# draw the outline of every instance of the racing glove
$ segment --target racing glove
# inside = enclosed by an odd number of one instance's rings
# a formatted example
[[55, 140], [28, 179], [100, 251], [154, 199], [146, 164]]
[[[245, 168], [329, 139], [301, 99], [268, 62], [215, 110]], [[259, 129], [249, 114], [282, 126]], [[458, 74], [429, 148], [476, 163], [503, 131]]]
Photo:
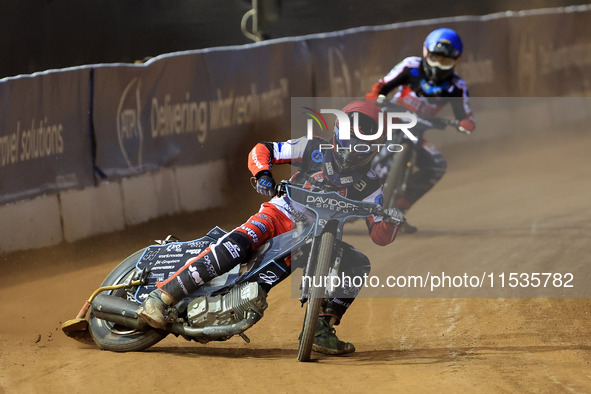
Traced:
[[458, 130], [463, 133], [469, 135], [471, 134], [475, 127], [475, 123], [471, 120], [467, 118], [460, 121], [458, 126]]
[[384, 79], [381, 79], [373, 85], [371, 91], [369, 92], [365, 95], [366, 99], [366, 101], [375, 102], [374, 100], [379, 96], [379, 93], [381, 89], [385, 84], [383, 80]]
[[404, 223], [405, 221], [404, 213], [400, 210], [396, 208], [389, 208], [384, 210], [384, 214], [383, 218], [385, 222], [398, 225]]
[[256, 176], [256, 191], [260, 194], [271, 197], [275, 196], [275, 187], [276, 183], [272, 176], [271, 171], [260, 171]]

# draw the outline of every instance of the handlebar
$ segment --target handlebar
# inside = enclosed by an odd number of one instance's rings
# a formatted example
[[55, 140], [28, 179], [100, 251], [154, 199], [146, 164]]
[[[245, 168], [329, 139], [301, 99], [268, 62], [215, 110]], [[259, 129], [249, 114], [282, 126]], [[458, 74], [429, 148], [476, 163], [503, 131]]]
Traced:
[[[402, 224], [407, 220], [403, 219], [402, 221], [396, 218], [390, 216], [387, 211], [375, 203], [374, 205], [370, 210], [371, 215], [379, 216], [384, 218], [388, 218], [399, 224]], [[274, 188], [274, 192], [273, 196], [277, 196], [280, 197], [287, 194], [287, 186], [292, 185], [296, 187], [301, 187], [301, 185], [294, 184], [286, 180], [282, 180], [276, 184]], [[250, 178], [251, 186], [256, 189], [256, 180], [255, 176]], [[322, 191], [329, 192], [334, 192], [334, 190], [324, 190]], [[370, 204], [369, 202], [365, 204]]]
[[286, 186], [291, 183], [290, 182], [285, 180], [282, 180], [282, 181], [275, 185], [275, 196], [279, 196], [280, 197], [286, 194], [287, 193], [287, 189]]
[[[429, 123], [432, 128], [443, 129], [449, 126], [452, 127], [465, 134], [469, 134], [470, 133], [460, 127], [460, 121], [457, 119], [451, 119], [439, 117], [429, 116], [413, 112], [418, 118], [424, 122]], [[393, 102], [388, 100], [386, 96], [380, 95], [377, 100], [377, 104], [383, 108], [387, 108], [394, 109], [402, 111], [409, 111], [409, 109], [405, 107]]]
[[[403, 219], [402, 221], [396, 218], [390, 216], [386, 209], [384, 209], [377, 204], [373, 204], [375, 205], [369, 210], [372, 215], [378, 216], [392, 220], [399, 224], [402, 224], [407, 220]], [[292, 185], [297, 187], [300, 185], [293, 184], [287, 180], [283, 180], [275, 185], [275, 196], [282, 196], [287, 194], [287, 186]], [[330, 190], [331, 192], [334, 190]]]

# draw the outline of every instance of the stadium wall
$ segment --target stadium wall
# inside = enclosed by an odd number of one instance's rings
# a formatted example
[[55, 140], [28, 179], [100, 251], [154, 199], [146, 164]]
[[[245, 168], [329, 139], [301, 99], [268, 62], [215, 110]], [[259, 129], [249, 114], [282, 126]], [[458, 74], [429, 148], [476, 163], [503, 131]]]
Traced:
[[[243, 167], [242, 156], [258, 139], [287, 139], [290, 135], [290, 97], [361, 97], [374, 82], [405, 56], [418, 55], [425, 35], [434, 28], [446, 26], [456, 29], [464, 38], [466, 53], [457, 69], [470, 85], [479, 124], [475, 139], [495, 138], [519, 127], [520, 132], [534, 132], [539, 125], [547, 126], [590, 115], [588, 101], [541, 99], [584, 95], [591, 90], [591, 78], [586, 71], [591, 64], [590, 6], [571, 7], [497, 14], [478, 17], [457, 17], [364, 28], [243, 45], [161, 55], [142, 64], [102, 64], [50, 71], [0, 80], [0, 253], [71, 242], [98, 234], [119, 230], [160, 216], [201, 210], [224, 205], [232, 197], [227, 180], [235, 178], [233, 166], [237, 156]], [[542, 108], [545, 116], [524, 122], [526, 112]], [[455, 136], [441, 141], [454, 144], [466, 141]], [[510, 101], [523, 96], [528, 100]]]

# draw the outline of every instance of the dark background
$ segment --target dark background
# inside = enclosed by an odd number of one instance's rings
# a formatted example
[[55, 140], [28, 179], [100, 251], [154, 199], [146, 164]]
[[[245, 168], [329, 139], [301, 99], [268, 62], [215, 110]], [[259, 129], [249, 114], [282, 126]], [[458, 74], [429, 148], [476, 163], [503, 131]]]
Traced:
[[[130, 62], [165, 53], [225, 45], [244, 44], [252, 42], [241, 33], [240, 24], [242, 17], [251, 7], [250, 1], [241, 0], [0, 0], [0, 53], [2, 57], [0, 64], [0, 77], [31, 73], [48, 69], [99, 63]], [[487, 0], [475, 1], [443, 0], [427, 1], [403, 0], [282, 0], [278, 19], [267, 23], [263, 28], [267, 37], [274, 38], [332, 31], [367, 25], [376, 25], [457, 15], [480, 15], [501, 11], [585, 4], [590, 1], [544, 0]], [[270, 5], [268, 9], [272, 11], [275, 0], [258, 0]]]

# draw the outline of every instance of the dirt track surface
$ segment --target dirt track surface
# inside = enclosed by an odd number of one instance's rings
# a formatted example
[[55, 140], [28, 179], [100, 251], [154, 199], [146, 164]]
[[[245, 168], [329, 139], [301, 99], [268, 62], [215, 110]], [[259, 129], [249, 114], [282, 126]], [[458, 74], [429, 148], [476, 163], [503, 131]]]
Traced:
[[[61, 323], [74, 317], [86, 298], [121, 259], [158, 237], [171, 233], [185, 239], [196, 238], [217, 223], [229, 229], [243, 221], [256, 205], [238, 212], [217, 211], [188, 217], [163, 219], [116, 234], [38, 251], [0, 256], [0, 264], [5, 267], [0, 282], [0, 392], [144, 392], [247, 391], [314, 392], [319, 391], [482, 392], [591, 392], [591, 303], [589, 299], [443, 298], [359, 298], [353, 305], [336, 332], [356, 345], [358, 352], [338, 359], [320, 355], [314, 363], [297, 363], [297, 339], [303, 316], [298, 300], [291, 297], [288, 280], [272, 291], [266, 316], [247, 333], [253, 342], [246, 344], [239, 338], [203, 345], [170, 336], [154, 347], [141, 353], [118, 354], [83, 345], [64, 336], [60, 330]], [[591, 236], [591, 167], [588, 159], [591, 137], [585, 130], [558, 136], [490, 141], [445, 151], [449, 166], [447, 175], [409, 214], [409, 220], [422, 230], [415, 235], [401, 235], [391, 247], [380, 248], [356, 231], [346, 237], [381, 267], [408, 267], [428, 260], [444, 266], [459, 260], [473, 262], [476, 272], [484, 271], [488, 262], [503, 261], [507, 271], [523, 272], [533, 262], [545, 262], [549, 267], [591, 263], [588, 241]], [[576, 284], [589, 287], [588, 280]]]

